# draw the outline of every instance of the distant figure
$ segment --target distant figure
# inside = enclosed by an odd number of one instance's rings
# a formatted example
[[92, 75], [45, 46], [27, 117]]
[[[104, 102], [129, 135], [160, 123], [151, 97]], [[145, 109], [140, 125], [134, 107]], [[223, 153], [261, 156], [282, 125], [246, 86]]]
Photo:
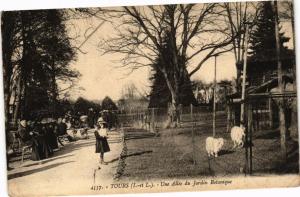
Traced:
[[145, 113], [143, 115], [143, 124], [142, 129], [150, 130], [150, 124], [149, 115]]
[[94, 108], [89, 108], [88, 112], [87, 116], [88, 114], [88, 124], [89, 128], [93, 128], [94, 126], [95, 113], [93, 109]]
[[110, 148], [108, 144], [107, 137], [107, 130], [108, 132], [107, 126], [107, 122], [104, 121], [102, 117], [100, 117], [97, 121], [96, 129], [94, 133], [96, 138], [96, 153], [100, 153], [100, 164], [107, 165], [106, 161], [105, 163], [104, 160], [104, 153], [110, 151]]
[[46, 137], [47, 130], [46, 126], [47, 122], [44, 118], [40, 123], [36, 123], [32, 132], [33, 133], [32, 144], [32, 150], [31, 159], [34, 160], [39, 160], [47, 158], [53, 154], [53, 151], [48, 142], [49, 142]]
[[23, 143], [25, 143], [31, 140], [31, 137], [27, 128], [27, 121], [25, 120], [21, 120], [18, 128], [18, 133], [17, 133], [19, 138], [20, 138]]
[[51, 149], [55, 151], [58, 150], [58, 142], [56, 132], [56, 123], [54, 119], [49, 119], [48, 123], [46, 125], [46, 140], [48, 140], [48, 144], [50, 145]]
[[80, 120], [80, 124], [79, 128], [88, 128], [88, 116], [86, 115], [81, 115], [79, 119]]
[[[57, 128], [57, 135], [60, 136], [66, 136], [66, 137], [70, 143], [71, 142], [75, 140], [67, 133], [67, 127], [68, 127], [65, 121], [65, 119], [59, 118], [58, 117]], [[59, 137], [58, 139], [60, 144], [63, 145], [61, 141], [60, 142]]]
[[63, 121], [67, 126], [67, 130], [71, 129], [72, 125], [70, 121], [71, 120], [63, 119]]

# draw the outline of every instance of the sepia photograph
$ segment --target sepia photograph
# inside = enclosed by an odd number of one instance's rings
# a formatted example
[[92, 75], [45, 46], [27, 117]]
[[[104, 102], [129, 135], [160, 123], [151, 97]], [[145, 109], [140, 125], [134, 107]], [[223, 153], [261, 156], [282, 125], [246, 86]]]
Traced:
[[6, 164], [8, 196], [50, 196], [172, 192], [287, 187], [300, 187], [299, 164], [299, 146], [295, 38], [294, 4], [292, 0], [270, 1], [241, 1], [150, 5], [146, 4], [113, 6], [1, 11], [1, 43], [4, 115]]

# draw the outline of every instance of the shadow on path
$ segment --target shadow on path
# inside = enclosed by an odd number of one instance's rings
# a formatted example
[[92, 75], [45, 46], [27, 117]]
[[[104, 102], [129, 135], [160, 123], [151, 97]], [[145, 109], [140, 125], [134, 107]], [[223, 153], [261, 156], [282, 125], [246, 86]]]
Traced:
[[63, 158], [74, 156], [74, 154], [70, 154], [72, 155], [58, 156], [57, 156], [53, 158], [42, 160], [41, 161], [37, 161], [34, 163], [26, 165], [21, 166], [23, 167], [30, 167], [35, 165], [44, 164], [45, 164], [52, 161]]
[[280, 132], [277, 130], [267, 130], [263, 132], [262, 133], [257, 135], [255, 139], [279, 139], [280, 137]]
[[67, 162], [63, 162], [55, 164], [50, 165], [40, 168], [26, 171], [22, 172], [20, 172], [8, 175], [8, 180], [16, 178], [25, 176], [35, 173], [47, 170], [58, 166], [73, 162], [76, 162], [74, 161], [71, 161]]
[[[121, 159], [125, 159], [125, 158], [133, 156], [137, 156], [148, 153], [152, 153], [154, 151], [143, 151], [139, 152], [133, 153], [127, 155], [121, 156]], [[114, 158], [109, 161], [105, 162], [107, 163], [111, 163], [115, 162], [119, 160], [119, 157], [115, 158]]]
[[122, 156], [122, 158], [125, 158], [133, 156], [137, 156], [142, 155], [147, 153], [151, 153], [154, 151], [150, 150], [149, 151], [145, 151], [137, 152], [129, 154]]
[[231, 154], [235, 152], [236, 151], [230, 150], [220, 150], [220, 153], [219, 151], [218, 156], [226, 155], [227, 154]]

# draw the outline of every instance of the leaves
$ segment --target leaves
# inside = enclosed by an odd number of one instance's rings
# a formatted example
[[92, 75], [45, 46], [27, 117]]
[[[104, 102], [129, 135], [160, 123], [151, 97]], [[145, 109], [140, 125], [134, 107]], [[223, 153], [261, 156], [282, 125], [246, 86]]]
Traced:
[[[5, 12], [2, 16], [3, 37], [7, 39], [6, 41], [12, 44], [6, 44], [2, 52], [7, 55], [4, 65], [4, 70], [8, 73], [5, 77], [5, 84], [10, 87], [17, 86], [17, 90], [11, 88], [8, 90], [11, 95], [14, 90], [15, 99], [20, 100], [22, 112], [18, 115], [24, 116], [29, 118], [32, 111], [37, 110], [48, 109], [50, 105], [55, 108], [55, 103], [58, 98], [58, 80], [63, 82], [74, 81], [80, 74], [70, 68], [70, 62], [76, 59], [76, 52], [72, 47], [66, 31], [64, 12], [57, 10], [30, 10], [24, 11]], [[16, 86], [17, 81], [13, 80], [19, 78], [23, 82]], [[12, 26], [4, 25], [11, 22]], [[11, 72], [16, 70], [19, 72]]]

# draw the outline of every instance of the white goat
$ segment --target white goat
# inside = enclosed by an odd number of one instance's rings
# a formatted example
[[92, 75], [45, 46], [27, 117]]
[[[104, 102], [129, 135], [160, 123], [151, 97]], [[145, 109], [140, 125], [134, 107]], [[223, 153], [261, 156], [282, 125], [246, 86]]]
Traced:
[[218, 157], [218, 152], [220, 151], [224, 144], [224, 140], [223, 138], [219, 138], [207, 137], [206, 140], [206, 150], [208, 154], [208, 157], [212, 156], [217, 157]]
[[239, 147], [243, 147], [244, 143], [245, 131], [245, 127], [241, 126], [234, 126], [233, 128], [232, 126], [231, 133], [231, 138], [233, 142], [233, 148]]

